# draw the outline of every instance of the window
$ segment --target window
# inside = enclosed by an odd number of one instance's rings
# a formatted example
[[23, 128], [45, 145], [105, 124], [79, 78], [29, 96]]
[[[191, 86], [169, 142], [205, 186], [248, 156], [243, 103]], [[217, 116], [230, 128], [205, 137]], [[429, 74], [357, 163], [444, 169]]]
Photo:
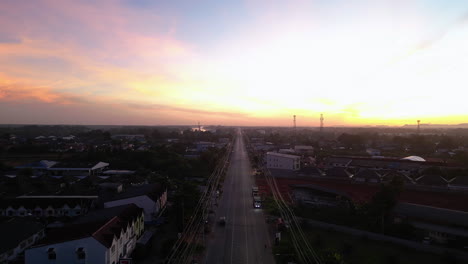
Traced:
[[86, 254], [83, 247], [81, 247], [77, 249], [76, 252], [77, 258], [78, 260], [82, 260], [86, 258]]
[[54, 248], [49, 248], [47, 252], [48, 254], [48, 259], [51, 260], [56, 260], [56, 253]]

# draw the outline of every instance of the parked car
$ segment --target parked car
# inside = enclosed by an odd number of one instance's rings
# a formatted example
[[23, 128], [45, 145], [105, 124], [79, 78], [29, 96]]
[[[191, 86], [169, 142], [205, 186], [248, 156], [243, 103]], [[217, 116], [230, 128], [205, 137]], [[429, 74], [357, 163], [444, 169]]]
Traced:
[[226, 218], [227, 217], [223, 216], [219, 218], [219, 224], [223, 226], [226, 224]]

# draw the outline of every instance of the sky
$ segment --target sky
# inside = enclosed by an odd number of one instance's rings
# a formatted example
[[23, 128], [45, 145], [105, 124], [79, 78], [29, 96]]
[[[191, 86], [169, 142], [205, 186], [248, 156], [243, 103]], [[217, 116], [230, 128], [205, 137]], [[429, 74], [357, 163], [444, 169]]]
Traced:
[[436, 0], [326, 0], [237, 0], [182, 1], [142, 0], [0, 0], [0, 124], [35, 124], [188, 125], [200, 123], [206, 125], [247, 125], [292, 126], [295, 114], [298, 126], [319, 126], [320, 113], [325, 115], [325, 126], [398, 125], [421, 123], [446, 124], [468, 123], [468, 2]]

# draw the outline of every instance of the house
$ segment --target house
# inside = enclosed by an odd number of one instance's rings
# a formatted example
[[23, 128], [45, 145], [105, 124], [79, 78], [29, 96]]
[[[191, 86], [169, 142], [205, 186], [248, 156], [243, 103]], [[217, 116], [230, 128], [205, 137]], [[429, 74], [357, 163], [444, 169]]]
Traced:
[[106, 208], [129, 204], [134, 204], [143, 209], [145, 216], [145, 221], [152, 221], [156, 219], [160, 211], [166, 206], [167, 200], [167, 189], [160, 184], [146, 184], [146, 185], [131, 187], [124, 190], [123, 192], [109, 196], [103, 198], [103, 206]]
[[377, 171], [368, 169], [361, 169], [353, 176], [353, 180], [357, 182], [372, 183], [380, 183], [381, 181], [381, 176]]
[[31, 219], [21, 218], [11, 218], [5, 221], [0, 222], [0, 263], [7, 263], [17, 258], [18, 254], [22, 253], [25, 249], [33, 245], [37, 241], [44, 237], [44, 224], [38, 222]]
[[128, 205], [113, 216], [104, 212], [102, 217], [97, 216], [88, 222], [74, 223], [61, 227], [48, 230], [45, 240], [39, 241], [37, 245], [25, 251], [25, 264], [60, 263], [71, 263], [116, 264], [121, 259], [129, 257], [135, 248], [137, 240], [141, 237], [144, 229], [144, 214], [142, 209], [134, 205]]
[[300, 169], [300, 157], [298, 156], [273, 152], [267, 152], [266, 157], [267, 168], [270, 169], [277, 169], [292, 170], [296, 171]]
[[33, 216], [38, 217], [74, 217], [86, 214], [90, 208], [94, 206], [94, 202], [97, 200], [98, 196], [18, 196], [20, 197], [9, 199], [4, 199], [0, 200], [0, 216], [19, 217]]

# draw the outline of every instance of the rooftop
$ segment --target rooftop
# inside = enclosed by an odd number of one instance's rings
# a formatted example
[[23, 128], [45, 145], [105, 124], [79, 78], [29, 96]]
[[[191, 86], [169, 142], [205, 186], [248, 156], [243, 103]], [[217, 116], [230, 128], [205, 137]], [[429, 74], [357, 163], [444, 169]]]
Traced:
[[280, 157], [286, 158], [299, 159], [300, 157], [298, 156], [286, 154], [274, 152], [267, 152], [267, 155], [270, 155]]
[[43, 240], [39, 242], [38, 246], [42, 246], [46, 245], [55, 244], [67, 241], [79, 239], [88, 237], [92, 237], [108, 248], [112, 245], [113, 237], [119, 237], [123, 228], [126, 228], [128, 223], [134, 220], [142, 214], [143, 209], [139, 208], [133, 204], [129, 205], [126, 205], [125, 208], [120, 208], [120, 212], [117, 212], [117, 215], [108, 217], [111, 215], [104, 211], [103, 215], [108, 216], [105, 218], [96, 214], [95, 218], [89, 218], [89, 222], [84, 221], [84, 222], [70, 224], [59, 228], [50, 229], [47, 234], [47, 237]]
[[113, 195], [104, 199], [105, 202], [113, 201], [145, 195], [152, 199], [152, 200], [157, 201], [165, 190], [161, 184], [156, 183], [154, 184], [148, 184], [140, 186], [131, 187], [124, 189], [124, 191], [118, 194]]

